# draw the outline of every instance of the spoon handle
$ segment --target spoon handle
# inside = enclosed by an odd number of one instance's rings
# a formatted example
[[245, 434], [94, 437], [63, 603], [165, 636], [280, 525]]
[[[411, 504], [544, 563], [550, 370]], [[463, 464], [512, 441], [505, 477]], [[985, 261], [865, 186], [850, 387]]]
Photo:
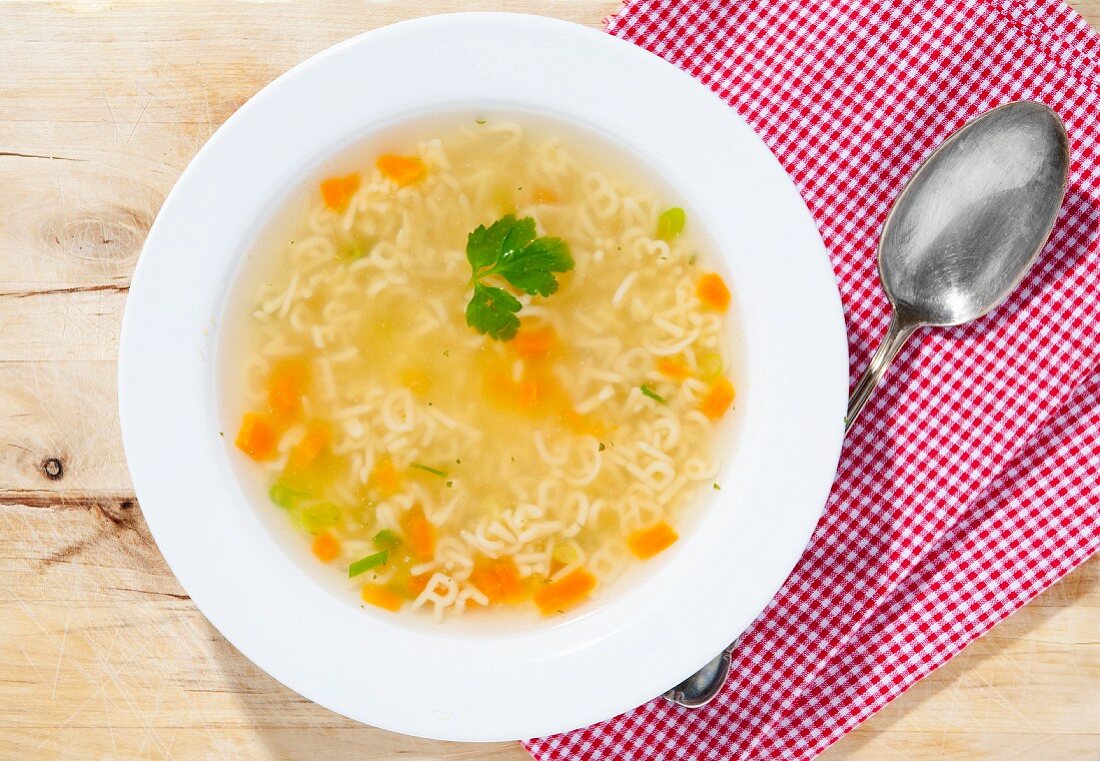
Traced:
[[868, 366], [850, 396], [845, 422], [845, 431], [849, 430], [870, 397], [872, 392], [899, 351], [920, 324], [909, 320], [895, 310], [892, 316], [888, 331], [872, 358]]
[[[850, 396], [845, 423], [845, 432], [850, 428], [890, 364], [910, 336], [922, 325], [894, 311], [887, 333]], [[738, 638], [720, 654], [696, 673], [663, 695], [667, 700], [693, 710], [707, 704], [718, 694], [729, 673], [731, 656], [740, 638]]]

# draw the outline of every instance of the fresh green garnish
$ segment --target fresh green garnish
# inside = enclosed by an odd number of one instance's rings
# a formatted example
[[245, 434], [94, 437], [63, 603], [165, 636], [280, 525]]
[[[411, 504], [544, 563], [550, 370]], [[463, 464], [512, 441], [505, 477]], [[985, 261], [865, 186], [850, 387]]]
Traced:
[[446, 478], [447, 474], [445, 471], [418, 463], [411, 463], [410, 467], [416, 468], [440, 477]]
[[487, 122], [486, 121], [485, 119], [475, 119], [475, 123], [479, 125], [483, 125]]
[[453, 486], [453, 482], [452, 480], [448, 480], [445, 485], [446, 485], [447, 488], [452, 488]]
[[401, 544], [401, 540], [395, 533], [388, 529], [383, 529], [376, 534], [372, 540], [376, 547], [386, 550], [392, 550], [397, 548]]
[[598, 451], [602, 452], [605, 451], [606, 447], [604, 443], [600, 442], [598, 444]]
[[484, 283], [482, 279], [496, 275], [518, 290], [533, 295], [549, 296], [557, 290], [559, 284], [554, 274], [573, 270], [574, 263], [567, 244], [559, 238], [536, 236], [535, 220], [529, 216], [519, 220], [513, 215], [506, 215], [488, 227], [481, 225], [468, 235], [466, 254], [472, 268], [473, 294], [466, 309], [466, 321], [468, 325], [496, 340], [507, 341], [514, 337], [520, 324], [517, 314], [522, 306], [517, 298], [502, 288]]
[[716, 377], [722, 373], [723, 365], [721, 357], [716, 353], [706, 353], [701, 356], [699, 360], [699, 372], [702, 377], [708, 379]]
[[507, 341], [514, 337], [520, 324], [517, 315], [522, 306], [516, 298], [501, 288], [474, 283], [474, 292], [466, 310], [466, 321], [468, 325], [496, 340]]
[[368, 250], [368, 246], [364, 243], [358, 242], [353, 242], [341, 246], [336, 255], [338, 260], [343, 261], [353, 261], [360, 258], [366, 254]]
[[716, 491], [720, 491], [722, 489], [721, 488], [718, 483], [713, 483], [712, 485], [714, 490]]
[[284, 508], [291, 508], [299, 501], [309, 495], [305, 492], [294, 490], [281, 483], [277, 482], [271, 486], [269, 493], [269, 497], [272, 502], [278, 506]]
[[307, 506], [300, 509], [297, 516], [298, 521], [305, 530], [314, 533], [330, 527], [338, 522], [340, 517], [340, 509], [332, 503], [325, 502]]
[[686, 216], [684, 210], [678, 207], [674, 207], [666, 210], [659, 215], [657, 222], [657, 237], [662, 240], [669, 241], [676, 237], [683, 231], [686, 220]]
[[667, 403], [667, 400], [662, 396], [658, 394], [646, 385], [642, 385], [640, 389], [643, 395], [652, 399], [660, 403]]
[[336, 258], [340, 261], [349, 262], [358, 259], [367, 254], [376, 243], [376, 239], [361, 232], [356, 228], [341, 237], [341, 242], [337, 245]]
[[348, 570], [348, 577], [352, 578], [363, 573], [368, 570], [377, 566], [385, 564], [388, 558], [388, 551], [382, 551], [367, 556], [350, 564]]

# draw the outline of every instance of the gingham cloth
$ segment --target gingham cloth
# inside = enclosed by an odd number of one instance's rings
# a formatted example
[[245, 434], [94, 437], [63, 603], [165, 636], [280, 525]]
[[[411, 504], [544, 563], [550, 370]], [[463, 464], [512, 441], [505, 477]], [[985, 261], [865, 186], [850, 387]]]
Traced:
[[1056, 0], [707, 0], [636, 0], [608, 22], [608, 31], [658, 54], [703, 81], [757, 130], [796, 182], [822, 232], [845, 305], [854, 380], [885, 331], [889, 310], [874, 267], [877, 233], [894, 197], [917, 164], [951, 132], [977, 113], [1010, 100], [1030, 97], [1052, 106], [1067, 123], [1073, 158], [1070, 189], [1052, 239], [1015, 295], [988, 317], [966, 328], [921, 331], [908, 345], [848, 437], [834, 489], [811, 544], [781, 591], [747, 632], [734, 654], [731, 678], [716, 702], [690, 712], [660, 699], [594, 727], [526, 743], [537, 759], [810, 759], [1100, 548], [1100, 296], [1098, 120], [1100, 116], [1099, 38], [1071, 9]]

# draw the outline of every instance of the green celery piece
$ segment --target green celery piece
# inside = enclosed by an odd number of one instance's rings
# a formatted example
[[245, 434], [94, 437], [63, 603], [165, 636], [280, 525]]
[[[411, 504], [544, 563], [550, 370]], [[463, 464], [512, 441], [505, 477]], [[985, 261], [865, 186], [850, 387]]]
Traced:
[[361, 574], [374, 567], [385, 564], [388, 559], [388, 552], [383, 550], [383, 551], [369, 555], [350, 564], [348, 570], [348, 577], [352, 578]]
[[686, 215], [683, 209], [678, 207], [674, 207], [666, 210], [659, 215], [657, 222], [657, 237], [662, 240], [666, 241], [670, 241], [679, 235], [684, 230], [686, 219]]

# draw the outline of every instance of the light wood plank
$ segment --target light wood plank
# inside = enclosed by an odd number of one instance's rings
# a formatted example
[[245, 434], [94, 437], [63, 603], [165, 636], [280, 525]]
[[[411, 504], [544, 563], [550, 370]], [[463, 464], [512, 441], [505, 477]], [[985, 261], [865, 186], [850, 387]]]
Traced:
[[[8, 3], [0, 6], [0, 248], [0, 664], [0, 755], [15, 758], [295, 758], [526, 759], [518, 744], [475, 746], [419, 741], [356, 724], [305, 701], [257, 670], [210, 627], [163, 564], [133, 498], [119, 437], [114, 387], [118, 329], [129, 279], [148, 226], [173, 182], [212, 131], [261, 86], [307, 56], [360, 31], [407, 17], [454, 10], [512, 10], [543, 13], [599, 27], [600, 19], [619, 8], [618, 0], [379, 0], [357, 3], [327, 1], [315, 3]], [[1100, 742], [1100, 557], [1086, 564], [829, 750], [824, 759], [854, 761], [1041, 758], [1053, 761], [1096, 757]], [[1073, 2], [1094, 24], [1100, 21], [1100, 0]], [[60, 480], [48, 478], [46, 466], [54, 458], [64, 470]]]

